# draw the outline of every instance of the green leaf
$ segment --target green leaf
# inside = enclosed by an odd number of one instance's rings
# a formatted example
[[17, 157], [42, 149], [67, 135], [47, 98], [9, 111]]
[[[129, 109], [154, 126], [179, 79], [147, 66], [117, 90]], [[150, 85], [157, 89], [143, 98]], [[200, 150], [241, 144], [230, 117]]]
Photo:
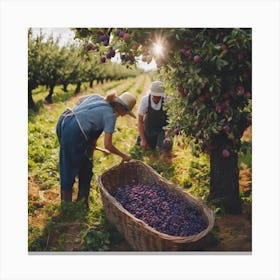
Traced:
[[215, 59], [216, 61], [217, 56], [216, 54], [215, 56], [213, 56], [210, 60], [212, 63]]

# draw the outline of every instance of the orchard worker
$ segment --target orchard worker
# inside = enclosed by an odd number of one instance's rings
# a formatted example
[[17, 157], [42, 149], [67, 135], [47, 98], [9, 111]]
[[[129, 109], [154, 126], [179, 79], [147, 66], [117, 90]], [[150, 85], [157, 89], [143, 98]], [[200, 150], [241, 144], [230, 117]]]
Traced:
[[127, 91], [118, 97], [114, 90], [105, 96], [105, 98], [97, 94], [93, 94], [79, 98], [81, 103], [72, 109], [68, 109], [60, 115], [57, 125], [56, 130], [60, 145], [60, 160], [59, 164], [60, 170], [61, 201], [72, 202], [72, 190], [76, 175], [79, 179], [78, 186], [78, 193], [77, 200], [83, 200], [88, 207], [88, 198], [90, 190], [90, 184], [92, 177], [93, 160], [92, 157], [96, 142], [103, 131], [104, 133], [104, 146], [108, 151], [121, 157], [123, 161], [130, 161], [130, 156], [122, 152], [113, 145], [112, 140], [117, 117], [122, 116], [129, 115], [136, 118], [132, 110], [136, 102], [135, 97]]
[[172, 149], [172, 145], [171, 141], [166, 138], [168, 131], [164, 131], [164, 127], [167, 123], [167, 117], [166, 113], [163, 109], [163, 106], [165, 98], [165, 91], [162, 82], [158, 81], [151, 82], [150, 88], [146, 95], [142, 97], [138, 110], [138, 128], [139, 134], [137, 142], [143, 149], [154, 149], [157, 147], [164, 150], [168, 151]]

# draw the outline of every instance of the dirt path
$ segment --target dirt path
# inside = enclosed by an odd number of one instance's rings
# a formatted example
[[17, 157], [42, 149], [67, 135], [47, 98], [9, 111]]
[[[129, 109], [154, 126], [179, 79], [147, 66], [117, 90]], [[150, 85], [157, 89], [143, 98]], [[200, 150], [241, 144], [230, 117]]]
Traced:
[[245, 251], [252, 251], [252, 238], [251, 215], [251, 210], [249, 205], [245, 205], [243, 208], [243, 213], [240, 215], [229, 215], [229, 214], [221, 216], [216, 217], [215, 224], [218, 231], [217, 234], [217, 239], [218, 243], [216, 245], [208, 247], [208, 251], [236, 251], [240, 252]]

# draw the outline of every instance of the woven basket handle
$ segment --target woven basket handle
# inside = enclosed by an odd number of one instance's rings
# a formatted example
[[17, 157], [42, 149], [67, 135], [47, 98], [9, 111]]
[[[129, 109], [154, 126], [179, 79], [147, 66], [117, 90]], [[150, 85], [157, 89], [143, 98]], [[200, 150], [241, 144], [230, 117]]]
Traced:
[[121, 166], [129, 163], [138, 162], [138, 160], [132, 159], [130, 161], [126, 161], [122, 160], [121, 161], [118, 165], [119, 166]]

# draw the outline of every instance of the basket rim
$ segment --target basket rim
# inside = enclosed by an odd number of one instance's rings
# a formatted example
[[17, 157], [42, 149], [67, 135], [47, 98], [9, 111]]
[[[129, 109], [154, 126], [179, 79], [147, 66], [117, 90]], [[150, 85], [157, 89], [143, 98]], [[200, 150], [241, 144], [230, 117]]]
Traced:
[[176, 188], [179, 188], [182, 193], [190, 198], [194, 202], [196, 202], [197, 206], [202, 207], [204, 215], [205, 215], [208, 221], [208, 225], [207, 228], [197, 234], [188, 236], [174, 236], [163, 233], [155, 229], [146, 223], [142, 220], [137, 218], [124, 208], [121, 203], [116, 200], [107, 190], [104, 186], [102, 182], [102, 177], [113, 169], [114, 170], [126, 163], [122, 163], [115, 165], [110, 168], [106, 170], [97, 178], [98, 184], [100, 188], [103, 192], [122, 213], [131, 218], [136, 222], [140, 224], [148, 230], [164, 239], [178, 243], [194, 242], [204, 237], [211, 231], [214, 226], [215, 220], [215, 215], [213, 211], [202, 203], [202, 201], [187, 192], [181, 187], [173, 183], [171, 183], [159, 174], [151, 167], [145, 163], [139, 160], [130, 160], [128, 163], [136, 162], [142, 164], [149, 169], [151, 172], [156, 173], [157, 176], [168, 183], [170, 185]]

